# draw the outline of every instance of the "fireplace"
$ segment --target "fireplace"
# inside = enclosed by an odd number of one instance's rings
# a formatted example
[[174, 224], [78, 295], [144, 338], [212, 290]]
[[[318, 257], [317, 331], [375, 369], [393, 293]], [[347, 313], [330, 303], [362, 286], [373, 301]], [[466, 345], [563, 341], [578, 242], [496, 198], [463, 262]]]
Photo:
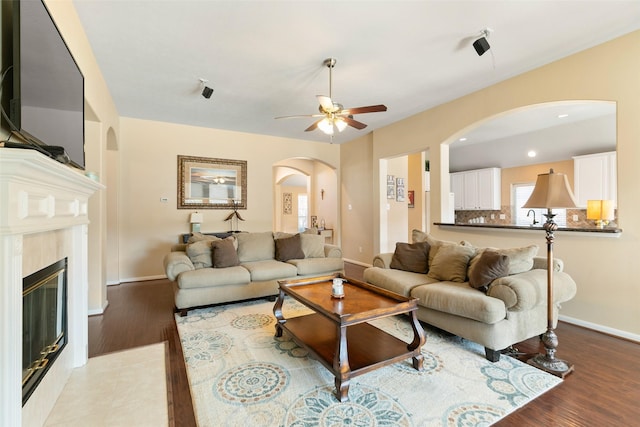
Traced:
[[[86, 177], [81, 173], [44, 156], [35, 150], [0, 148], [0, 247], [0, 426], [38, 426], [43, 425], [74, 368], [84, 365], [87, 361], [88, 271], [88, 213], [89, 197], [104, 186]], [[45, 353], [57, 348], [58, 353], [49, 353], [49, 362], [40, 361], [38, 365], [48, 369], [25, 402], [22, 386], [25, 371], [33, 361], [31, 356], [23, 358], [23, 337], [33, 332], [23, 332], [23, 303], [24, 279], [60, 261], [66, 259], [65, 278], [57, 278], [54, 282], [59, 288], [54, 291], [45, 286], [46, 294], [55, 295], [56, 307], [49, 315], [41, 314], [53, 328], [38, 332], [43, 338]], [[57, 304], [63, 295], [66, 283], [66, 304]], [[39, 353], [40, 349], [27, 348], [28, 353]], [[36, 382], [34, 373], [25, 382]], [[60, 334], [65, 342], [53, 342]], [[64, 319], [62, 308], [66, 309], [66, 328]]]
[[23, 279], [22, 363], [22, 404], [24, 405], [67, 343], [67, 257], [28, 276]]

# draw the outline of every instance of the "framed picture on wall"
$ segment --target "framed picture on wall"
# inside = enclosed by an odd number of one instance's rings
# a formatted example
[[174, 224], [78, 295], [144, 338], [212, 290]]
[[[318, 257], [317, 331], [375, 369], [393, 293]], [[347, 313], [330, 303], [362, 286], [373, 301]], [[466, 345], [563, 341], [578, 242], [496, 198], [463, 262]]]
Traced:
[[178, 209], [247, 209], [247, 161], [199, 157], [178, 155]]
[[394, 199], [395, 197], [395, 177], [392, 175], [388, 175], [387, 178], [387, 199]]
[[397, 178], [396, 181], [396, 201], [399, 202], [404, 202], [405, 200], [405, 196], [404, 179], [402, 178]]
[[284, 192], [286, 193], [283, 193], [283, 214], [287, 215], [291, 215], [292, 213], [292, 193], [288, 192]]

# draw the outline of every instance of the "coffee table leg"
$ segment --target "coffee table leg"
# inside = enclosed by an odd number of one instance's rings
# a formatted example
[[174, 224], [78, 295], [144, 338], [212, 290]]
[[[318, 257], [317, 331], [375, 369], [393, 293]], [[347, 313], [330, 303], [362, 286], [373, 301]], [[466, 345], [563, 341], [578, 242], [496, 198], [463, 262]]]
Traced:
[[414, 369], [421, 370], [423, 365], [423, 360], [424, 358], [420, 351], [420, 349], [424, 344], [426, 340], [425, 336], [424, 331], [417, 318], [416, 312], [415, 310], [411, 312], [411, 323], [414, 334], [414, 338], [412, 342], [407, 346], [410, 351], [417, 351], [417, 355], [412, 358], [412, 362]]
[[281, 337], [283, 333], [283, 329], [281, 325], [287, 322], [283, 315], [282, 310], [283, 303], [285, 294], [281, 289], [277, 298], [273, 308], [273, 312], [275, 317], [277, 321], [275, 327], [276, 330], [275, 335], [277, 337]]
[[338, 327], [337, 330], [338, 336], [336, 353], [333, 362], [335, 374], [336, 398], [341, 402], [345, 402], [349, 400], [348, 393], [350, 382], [350, 369], [348, 356], [347, 335], [347, 327]]

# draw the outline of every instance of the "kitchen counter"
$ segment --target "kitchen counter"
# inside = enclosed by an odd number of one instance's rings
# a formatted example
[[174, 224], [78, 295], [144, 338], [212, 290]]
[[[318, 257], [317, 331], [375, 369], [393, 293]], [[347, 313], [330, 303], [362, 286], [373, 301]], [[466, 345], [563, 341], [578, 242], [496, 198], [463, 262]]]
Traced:
[[[533, 226], [523, 226], [512, 224], [502, 224], [480, 223], [445, 223], [437, 222], [433, 224], [435, 225], [447, 227], [463, 227], [477, 229], [492, 229], [515, 230], [529, 230], [544, 231], [543, 227], [539, 225]], [[601, 229], [596, 227], [590, 228], [578, 228], [558, 227], [557, 232], [574, 232], [591, 233], [601, 235], [612, 235], [619, 236], [622, 232], [622, 230], [618, 228], [605, 228]]]

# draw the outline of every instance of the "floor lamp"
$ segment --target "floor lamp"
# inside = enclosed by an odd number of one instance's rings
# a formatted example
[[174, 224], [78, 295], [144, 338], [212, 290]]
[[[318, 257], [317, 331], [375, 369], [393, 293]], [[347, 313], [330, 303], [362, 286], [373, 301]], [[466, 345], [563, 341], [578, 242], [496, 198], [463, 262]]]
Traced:
[[547, 249], [547, 330], [541, 337], [547, 354], [537, 354], [526, 362], [531, 365], [557, 376], [563, 377], [573, 371], [573, 365], [563, 360], [557, 359], [555, 355], [558, 344], [558, 339], [554, 331], [553, 290], [553, 252], [554, 232], [558, 227], [552, 218], [556, 215], [552, 213], [552, 209], [563, 208], [576, 208], [576, 202], [565, 174], [556, 173], [551, 168], [548, 174], [539, 174], [533, 192], [522, 208], [543, 208], [548, 210], [545, 216], [548, 220], [542, 225], [546, 233]]

